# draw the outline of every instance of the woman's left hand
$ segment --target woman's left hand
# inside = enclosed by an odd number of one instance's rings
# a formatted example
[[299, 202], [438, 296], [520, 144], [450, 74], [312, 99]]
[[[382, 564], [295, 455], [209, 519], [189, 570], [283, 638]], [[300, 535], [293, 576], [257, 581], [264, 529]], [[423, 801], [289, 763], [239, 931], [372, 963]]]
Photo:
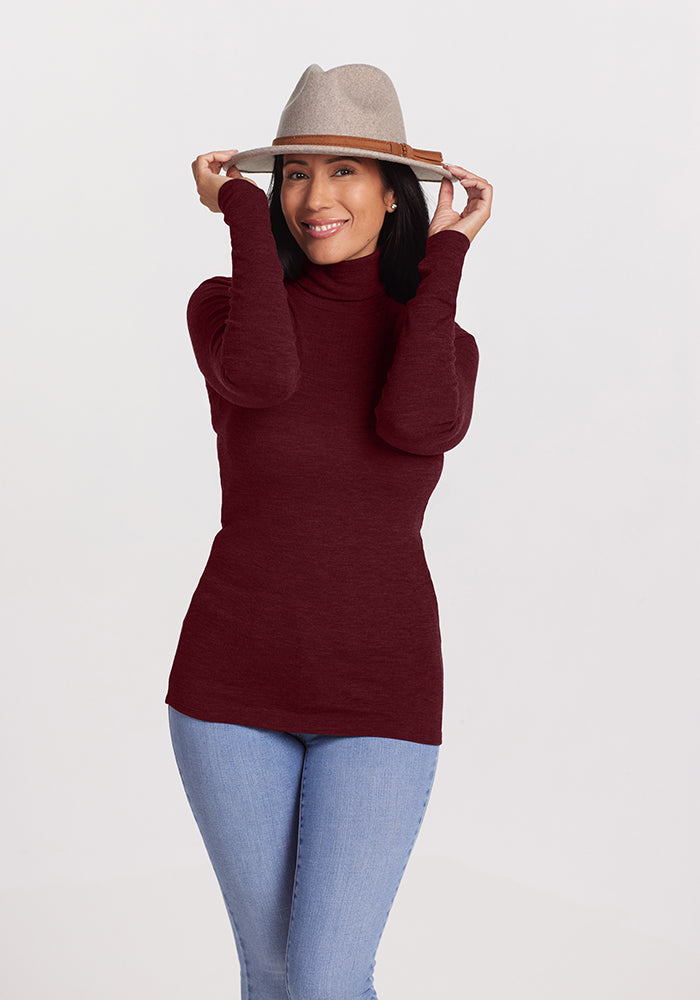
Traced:
[[468, 198], [467, 204], [461, 214], [452, 208], [454, 191], [452, 181], [446, 178], [442, 179], [436, 209], [429, 227], [428, 236], [444, 230], [454, 229], [465, 234], [471, 242], [490, 216], [493, 188], [485, 179], [457, 165], [444, 163], [443, 165], [456, 177], [467, 192]]

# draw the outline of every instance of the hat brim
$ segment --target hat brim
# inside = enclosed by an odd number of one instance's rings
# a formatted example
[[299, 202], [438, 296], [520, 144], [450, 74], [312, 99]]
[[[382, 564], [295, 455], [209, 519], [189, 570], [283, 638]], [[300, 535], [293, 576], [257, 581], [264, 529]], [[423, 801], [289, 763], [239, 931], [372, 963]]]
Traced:
[[437, 165], [433, 166], [419, 160], [385, 153], [380, 153], [344, 146], [308, 145], [304, 144], [290, 145], [281, 145], [262, 147], [238, 152], [224, 164], [222, 169], [227, 169], [232, 165], [245, 172], [262, 173], [272, 173], [274, 166], [274, 156], [289, 153], [338, 153], [406, 164], [411, 167], [420, 181], [441, 181], [443, 177], [454, 182], [458, 179], [445, 168]]

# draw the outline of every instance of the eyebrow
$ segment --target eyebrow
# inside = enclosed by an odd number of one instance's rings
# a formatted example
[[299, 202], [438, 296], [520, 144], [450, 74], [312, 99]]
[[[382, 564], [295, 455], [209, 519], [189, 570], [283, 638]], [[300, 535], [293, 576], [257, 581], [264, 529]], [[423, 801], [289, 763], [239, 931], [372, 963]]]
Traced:
[[[362, 163], [359, 158], [351, 156], [338, 156], [334, 157], [330, 157], [325, 160], [326, 163], [331, 163], [339, 161], [345, 161], [349, 160], [358, 163]], [[291, 164], [298, 164], [308, 166], [308, 162], [300, 159], [290, 159], [283, 163], [285, 167]]]

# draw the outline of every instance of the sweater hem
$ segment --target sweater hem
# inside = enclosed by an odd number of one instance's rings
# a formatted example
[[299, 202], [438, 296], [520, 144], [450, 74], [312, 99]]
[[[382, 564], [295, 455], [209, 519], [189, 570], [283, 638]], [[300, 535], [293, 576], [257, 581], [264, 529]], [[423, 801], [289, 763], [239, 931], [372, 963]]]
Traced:
[[402, 725], [385, 724], [380, 721], [365, 720], [339, 725], [327, 719], [321, 714], [311, 712], [307, 714], [281, 711], [270, 708], [254, 710], [238, 704], [234, 710], [201, 708], [190, 700], [182, 700], [169, 692], [164, 702], [180, 713], [205, 722], [232, 724], [290, 733], [305, 733], [322, 735], [387, 738], [437, 746], [442, 745], [442, 732], [431, 729], [417, 732], [413, 727], [410, 735]]

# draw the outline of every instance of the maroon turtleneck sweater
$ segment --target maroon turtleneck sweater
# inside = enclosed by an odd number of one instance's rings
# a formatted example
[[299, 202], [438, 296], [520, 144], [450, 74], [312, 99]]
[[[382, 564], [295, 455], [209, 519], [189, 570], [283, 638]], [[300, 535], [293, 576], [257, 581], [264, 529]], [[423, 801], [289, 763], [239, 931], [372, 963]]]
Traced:
[[423, 550], [421, 531], [425, 508], [443, 470], [443, 454], [467, 435], [479, 357], [474, 337], [455, 323], [457, 292], [469, 238], [453, 229], [428, 237], [418, 293], [405, 305], [387, 295], [380, 278], [379, 253], [323, 266], [306, 259], [300, 279], [287, 282], [277, 255], [265, 192], [243, 179], [233, 179], [220, 186], [218, 202], [231, 233], [232, 277], [213, 277], [199, 284], [188, 302], [187, 321], [196, 359], [205, 380], [217, 442], [222, 491], [221, 526], [186, 614], [171, 670], [166, 702], [182, 713], [201, 719], [293, 732], [380, 736], [433, 744], [442, 743], [443, 669], [437, 600]]

